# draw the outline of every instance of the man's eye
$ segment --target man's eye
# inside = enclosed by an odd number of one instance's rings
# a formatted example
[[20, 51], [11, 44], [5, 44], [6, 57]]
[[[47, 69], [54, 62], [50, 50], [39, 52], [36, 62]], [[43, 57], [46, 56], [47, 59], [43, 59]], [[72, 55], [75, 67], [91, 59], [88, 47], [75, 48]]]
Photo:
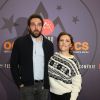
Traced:
[[33, 23], [30, 24], [33, 26], [35, 26], [35, 24]]
[[42, 26], [42, 23], [39, 23], [38, 26]]

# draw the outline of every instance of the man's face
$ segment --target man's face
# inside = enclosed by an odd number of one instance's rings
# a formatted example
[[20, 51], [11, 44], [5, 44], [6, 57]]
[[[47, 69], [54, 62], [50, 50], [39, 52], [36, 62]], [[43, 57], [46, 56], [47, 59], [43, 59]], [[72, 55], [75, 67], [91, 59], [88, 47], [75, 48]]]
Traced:
[[41, 35], [42, 27], [43, 27], [42, 24], [41, 20], [38, 18], [33, 18], [32, 20], [31, 18], [30, 25], [28, 28], [29, 28], [29, 31], [33, 37], [37, 38], [38, 37]]

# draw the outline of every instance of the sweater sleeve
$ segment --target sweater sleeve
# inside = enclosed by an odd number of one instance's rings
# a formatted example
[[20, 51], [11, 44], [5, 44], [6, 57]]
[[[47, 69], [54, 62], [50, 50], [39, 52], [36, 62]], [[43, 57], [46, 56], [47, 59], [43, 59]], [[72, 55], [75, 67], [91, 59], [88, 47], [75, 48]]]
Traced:
[[72, 78], [72, 89], [71, 96], [70, 100], [77, 100], [77, 98], [81, 89], [81, 85], [82, 81], [81, 75], [80, 74], [75, 76]]
[[77, 100], [77, 98], [81, 89], [82, 79], [79, 69], [80, 64], [78, 60], [76, 58], [75, 60], [76, 68], [75, 66], [76, 71], [76, 75], [72, 77], [72, 89], [71, 96], [70, 100]]

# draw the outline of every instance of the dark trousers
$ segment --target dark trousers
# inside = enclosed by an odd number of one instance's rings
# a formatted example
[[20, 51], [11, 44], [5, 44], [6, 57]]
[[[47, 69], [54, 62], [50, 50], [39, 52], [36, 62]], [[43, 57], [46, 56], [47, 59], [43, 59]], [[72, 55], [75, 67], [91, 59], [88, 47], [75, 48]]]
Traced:
[[66, 93], [62, 95], [57, 95], [53, 93], [50, 92], [50, 96], [51, 100], [70, 100], [71, 93]]
[[48, 89], [43, 89], [43, 83], [35, 83], [34, 86], [26, 86], [21, 88], [20, 90], [21, 96], [21, 100], [47, 100], [48, 99], [48, 95], [49, 93]]

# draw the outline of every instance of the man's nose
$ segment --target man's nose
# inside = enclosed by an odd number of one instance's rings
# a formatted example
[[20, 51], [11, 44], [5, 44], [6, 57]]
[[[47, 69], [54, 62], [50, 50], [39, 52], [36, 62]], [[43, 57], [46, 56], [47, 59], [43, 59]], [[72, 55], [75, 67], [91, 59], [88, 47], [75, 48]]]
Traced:
[[35, 29], [38, 29], [38, 25], [35, 25]]

